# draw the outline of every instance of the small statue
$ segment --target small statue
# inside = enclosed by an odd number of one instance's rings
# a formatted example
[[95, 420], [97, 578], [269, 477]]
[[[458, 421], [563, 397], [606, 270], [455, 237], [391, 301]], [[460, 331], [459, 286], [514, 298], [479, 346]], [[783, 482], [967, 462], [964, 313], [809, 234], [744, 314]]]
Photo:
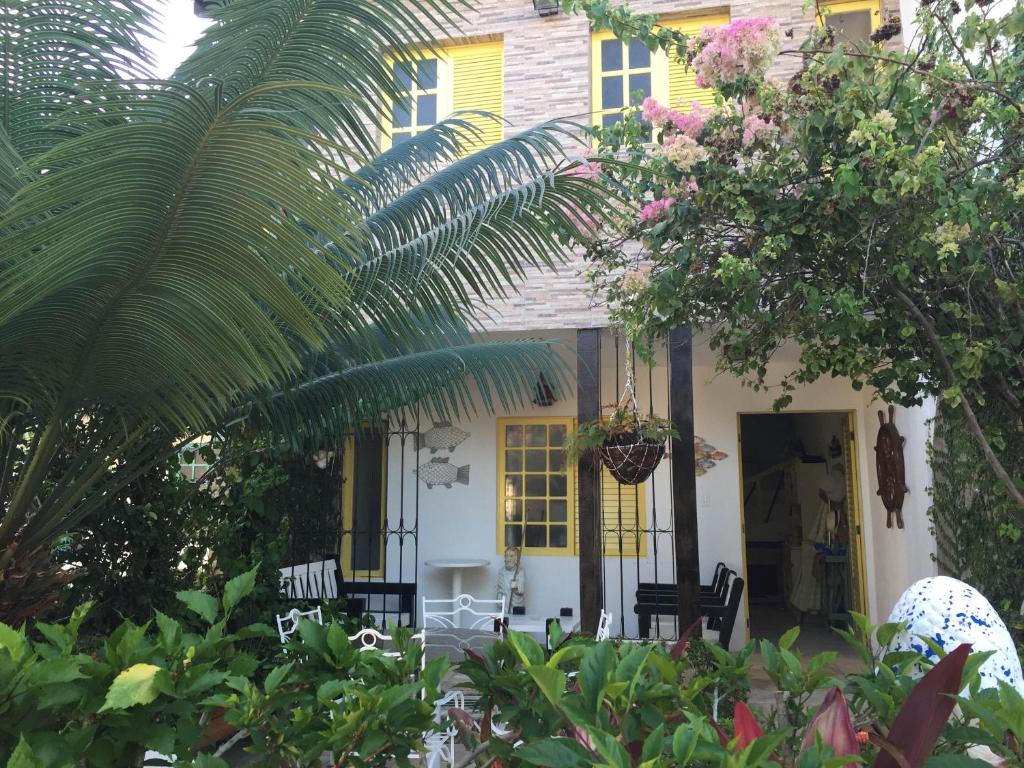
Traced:
[[525, 609], [525, 574], [521, 565], [521, 548], [514, 546], [508, 546], [504, 554], [504, 568], [499, 572], [497, 584], [497, 599], [505, 598], [506, 606], [511, 612], [521, 613], [523, 610], [517, 611], [513, 609]]

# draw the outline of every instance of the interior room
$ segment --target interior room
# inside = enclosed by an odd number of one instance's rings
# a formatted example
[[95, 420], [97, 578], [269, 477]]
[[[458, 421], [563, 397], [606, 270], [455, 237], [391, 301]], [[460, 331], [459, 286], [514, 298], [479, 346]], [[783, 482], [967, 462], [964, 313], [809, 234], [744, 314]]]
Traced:
[[847, 414], [840, 412], [741, 415], [743, 503], [751, 637], [775, 639], [795, 624], [801, 625], [801, 649], [810, 652], [836, 647], [841, 643], [829, 627], [846, 625], [853, 600], [850, 540], [850, 504], [848, 480], [853, 469], [848, 454]]

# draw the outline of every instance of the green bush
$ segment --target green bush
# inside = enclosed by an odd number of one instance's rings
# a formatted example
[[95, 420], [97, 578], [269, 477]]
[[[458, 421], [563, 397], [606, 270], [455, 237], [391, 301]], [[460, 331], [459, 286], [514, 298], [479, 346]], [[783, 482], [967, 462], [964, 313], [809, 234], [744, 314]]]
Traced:
[[36, 623], [29, 632], [0, 624], [0, 763], [12, 768], [140, 766], [145, 749], [177, 756], [176, 766], [226, 768], [224, 761], [202, 751], [204, 726], [221, 711], [225, 722], [250, 731], [251, 750], [262, 756], [262, 765], [321, 766], [320, 754], [334, 751], [342, 765], [352, 750], [358, 751], [361, 766], [382, 766], [395, 756], [404, 763], [432, 721], [431, 695], [444, 671], [445, 661], [432, 663], [421, 676], [419, 649], [400, 634], [397, 642], [409, 652], [400, 658], [359, 650], [348, 641], [345, 629], [336, 623], [326, 628], [304, 621], [300, 627], [301, 641], [283, 663], [268, 665], [245, 649], [249, 639], [277, 637], [267, 624], [253, 624], [231, 631], [232, 617], [257, 586], [256, 567], [226, 582], [221, 600], [201, 591], [181, 591], [176, 595], [189, 617], [181, 621], [160, 612], [142, 626], [126, 620], [91, 653], [81, 650], [79, 632], [91, 606], [82, 605], [65, 624]]
[[[462, 729], [467, 746], [510, 767], [574, 768], [595, 765], [646, 768], [690, 765], [840, 767], [857, 761], [882, 766], [908, 765], [920, 768], [934, 752], [938, 765], [968, 768], [985, 764], [965, 755], [969, 746], [984, 745], [1014, 766], [1024, 757], [1024, 699], [1010, 687], [980, 691], [977, 670], [990, 654], [972, 654], [966, 645], [946, 656], [937, 652], [931, 661], [920, 654], [879, 652], [901, 627], [894, 624], [872, 627], [864, 616], [855, 615], [855, 631], [843, 633], [865, 665], [863, 671], [842, 681], [832, 674], [833, 653], [805, 659], [792, 649], [799, 630], [793, 629], [776, 644], [752, 643], [735, 655], [697, 639], [669, 648], [656, 644], [615, 643], [553, 637], [553, 651], [547, 651], [528, 636], [514, 632], [458, 666], [481, 697], [481, 707], [500, 728], [500, 739], [486, 730]], [[763, 668], [780, 692], [780, 704], [756, 714], [739, 698], [755, 649], [760, 651]], [[723, 707], [722, 691], [733, 697], [733, 707]], [[828, 691], [821, 705], [812, 704], [819, 693]], [[970, 696], [955, 702], [953, 695], [963, 690]]]

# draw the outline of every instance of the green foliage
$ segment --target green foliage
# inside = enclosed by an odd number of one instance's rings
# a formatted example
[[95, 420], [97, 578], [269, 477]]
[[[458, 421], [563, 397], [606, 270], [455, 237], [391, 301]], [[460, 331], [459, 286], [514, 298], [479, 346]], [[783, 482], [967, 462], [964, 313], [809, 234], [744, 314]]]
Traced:
[[334, 752], [336, 765], [382, 766], [395, 758], [404, 763], [432, 725], [432, 702], [447, 663], [443, 660], [431, 663], [420, 675], [421, 649], [404, 630], [395, 629], [397, 658], [352, 646], [342, 625], [321, 626], [304, 620], [288, 657], [263, 662], [246, 650], [252, 638], [276, 638], [276, 631], [263, 624], [251, 624], [232, 631], [232, 615], [252, 593], [259, 574], [254, 568], [228, 581], [220, 600], [207, 593], [183, 590], [177, 597], [193, 616], [182, 621], [160, 612], [142, 626], [126, 620], [91, 654], [81, 650], [80, 630], [91, 606], [81, 606], [64, 625], [37, 623], [30, 633], [0, 624], [0, 763], [9, 766], [135, 766], [146, 749], [177, 755], [177, 766], [223, 766], [212, 754], [202, 754], [204, 728], [214, 717], [250, 732], [251, 748], [267, 765], [320, 766], [322, 753]]
[[[963, 423], [962, 415], [948, 404], [942, 404], [935, 422], [934, 441], [929, 453], [933, 479], [929, 512], [937, 542], [937, 560], [941, 570], [970, 583], [986, 595], [1015, 634], [1018, 644], [1024, 643], [1021, 608], [1024, 597], [1019, 574], [1024, 572], [1024, 531], [998, 481], [985, 469], [984, 460]], [[986, 432], [1000, 446], [998, 452], [1003, 462], [1017, 477], [1024, 473], [1024, 436], [1013, 427], [1010, 414], [996, 402], [978, 411]]]
[[651, 416], [638, 416], [631, 408], [624, 406], [618, 408], [609, 416], [600, 420], [581, 424], [567, 437], [566, 444], [567, 460], [571, 463], [575, 462], [581, 455], [594, 452], [606, 443], [618, 441], [629, 442], [638, 439], [648, 442], [663, 444], [679, 434], [670, 420]]
[[[787, 83], [746, 76], [718, 79], [719, 101], [681, 141], [676, 127], [654, 126], [653, 142], [630, 128], [602, 134], [607, 154], [637, 161], [605, 164], [609, 187], [628, 187], [638, 207], [653, 200], [668, 201], [666, 211], [625, 222], [591, 245], [595, 285], [611, 303], [615, 319], [629, 336], [662, 335], [681, 324], [706, 329], [722, 370], [743, 378], [756, 389], [778, 386], [780, 408], [790, 402], [795, 387], [833, 375], [874, 389], [885, 400], [910, 406], [931, 395], [959, 408], [987, 466], [1002, 485], [988, 488], [1010, 504], [1020, 526], [1024, 513], [1019, 454], [1000, 462], [1000, 442], [1012, 433], [1017, 444], [1024, 422], [1024, 297], [1018, 276], [1024, 264], [1024, 178], [1021, 174], [1024, 127], [1024, 51], [1019, 44], [1024, 8], [1019, 2], [1006, 8], [968, 1], [962, 20], [958, 4], [944, 0], [922, 7], [911, 50], [887, 46], [883, 34], [864, 48], [834, 43], [825, 27], [786, 47], [803, 65]], [[622, 37], [635, 37], [684, 57], [684, 39], [654, 25], [652, 19], [600, 0], [565, 3]], [[995, 404], [1007, 414], [1001, 430], [980, 429], [975, 412]], [[788, 345], [799, 347], [798, 363], [782, 365], [775, 352]], [[616, 246], [631, 237], [643, 241], [639, 254]]]
[[[481, 696], [480, 709], [502, 726], [499, 735], [464, 731], [468, 748], [490, 738], [483, 751], [511, 767], [532, 765], [571, 768], [595, 765], [650, 768], [689, 765], [840, 767], [854, 760], [881, 766], [887, 754], [881, 736], [928, 750], [911, 764], [920, 766], [934, 748], [936, 764], [977, 765], [964, 752], [974, 744], [986, 744], [1002, 758], [1019, 761], [1020, 739], [1013, 738], [1024, 726], [1024, 700], [1005, 684], [998, 690], [979, 691], [977, 671], [987, 654], [972, 654], [963, 667], [966, 650], [958, 651], [936, 675], [927, 674], [934, 662], [917, 653], [891, 654], [883, 649], [901, 625], [871, 626], [865, 616], [855, 615], [853, 631], [842, 633], [864, 663], [862, 672], [841, 680], [834, 673], [835, 653], [803, 658], [791, 649], [799, 631], [788, 632], [779, 643], [751, 643], [736, 655], [697, 639], [670, 652], [663, 645], [603, 642], [569, 636], [549, 652], [528, 636], [510, 632], [509, 638], [470, 656], [458, 669]], [[757, 714], [735, 699], [726, 709], [721, 692], [749, 686], [748, 672], [757, 652], [760, 664], [780, 692], [777, 705]], [[837, 687], [825, 700], [842, 706], [825, 721], [813, 722], [818, 707], [811, 697]], [[951, 700], [944, 692], [962, 689], [972, 694], [950, 718]], [[933, 728], [941, 734], [937, 744], [917, 738]], [[911, 727], [891, 728], [900, 712]], [[851, 747], [854, 726], [866, 740]], [[936, 711], [946, 712], [925, 729], [925, 724]], [[832, 744], [847, 744], [844, 752], [833, 752]]]
[[[594, 223], [608, 216], [613, 203], [596, 182], [574, 173], [568, 146], [585, 150], [579, 125], [547, 123], [471, 154], [477, 131], [466, 117], [454, 117], [381, 154], [374, 134], [396, 93], [392, 68], [382, 50], [409, 60], [457, 26], [464, 0], [417, 0], [415, 14], [403, 0], [353, 4], [345, 0], [237, 0], [220, 5], [191, 57], [169, 81], [139, 81], [134, 63], [158, 9], [147, 2], [55, 0], [44, 7], [18, 0], [0, 32], [10, 75], [0, 112], [0, 196], [0, 455], [23, 454], [0, 469], [0, 615], [18, 619], [53, 602], [45, 591], [59, 580], [53, 569], [33, 568], [42, 598], [2, 594], [33, 556], [172, 454], [178, 443], [244, 428], [285, 446], [318, 449], [341, 433], [415, 406], [439, 418], [465, 413], [479, 402], [491, 410], [527, 403], [541, 370], [557, 389], [566, 367], [557, 345], [533, 340], [481, 341], [472, 335], [483, 307], [510, 294], [529, 267], [548, 269], [568, 257], [580, 210]], [[51, 34], [61, 51], [36, 45]]]

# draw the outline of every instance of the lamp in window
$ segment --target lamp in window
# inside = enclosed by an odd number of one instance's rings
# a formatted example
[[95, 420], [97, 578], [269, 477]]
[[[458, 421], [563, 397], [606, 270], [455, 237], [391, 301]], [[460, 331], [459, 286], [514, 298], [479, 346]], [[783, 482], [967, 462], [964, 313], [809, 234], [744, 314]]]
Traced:
[[533, 0], [533, 5], [539, 16], [543, 17], [557, 15], [559, 12], [559, 0]]
[[544, 376], [543, 371], [539, 375], [534, 397], [531, 401], [536, 405], [543, 407], [550, 406], [557, 400], [551, 387]]

